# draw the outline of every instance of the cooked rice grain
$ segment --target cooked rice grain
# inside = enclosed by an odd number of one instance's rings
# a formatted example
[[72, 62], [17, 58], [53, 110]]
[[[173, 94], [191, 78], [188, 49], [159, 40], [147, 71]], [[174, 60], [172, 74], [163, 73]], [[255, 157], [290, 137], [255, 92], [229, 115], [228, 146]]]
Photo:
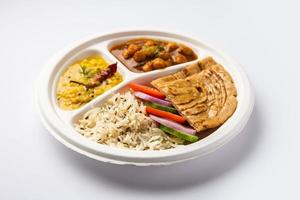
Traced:
[[88, 138], [99, 143], [115, 147], [136, 150], [160, 150], [173, 148], [182, 145], [183, 141], [180, 139], [166, 134], [158, 128], [155, 122], [146, 115], [145, 106], [133, 96], [131, 92], [127, 92], [123, 94], [118, 93], [113, 96], [103, 105], [92, 109], [86, 113], [84, 115], [75, 125], [76, 130], [83, 135]]

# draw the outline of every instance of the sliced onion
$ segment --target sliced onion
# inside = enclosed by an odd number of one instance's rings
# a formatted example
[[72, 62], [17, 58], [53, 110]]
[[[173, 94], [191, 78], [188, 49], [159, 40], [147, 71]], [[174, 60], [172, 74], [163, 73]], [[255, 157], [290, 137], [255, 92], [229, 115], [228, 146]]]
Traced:
[[149, 95], [142, 92], [137, 91], [137, 92], [132, 93], [135, 94], [133, 95], [139, 98], [144, 100], [153, 102], [166, 106], [170, 106], [172, 105], [171, 102], [157, 98]]
[[176, 122], [163, 118], [158, 117], [153, 115], [149, 115], [150, 118], [155, 121], [163, 125], [167, 126], [176, 130], [181, 131], [188, 134], [194, 135], [196, 134], [196, 130], [192, 129], [193, 128], [186, 127]]

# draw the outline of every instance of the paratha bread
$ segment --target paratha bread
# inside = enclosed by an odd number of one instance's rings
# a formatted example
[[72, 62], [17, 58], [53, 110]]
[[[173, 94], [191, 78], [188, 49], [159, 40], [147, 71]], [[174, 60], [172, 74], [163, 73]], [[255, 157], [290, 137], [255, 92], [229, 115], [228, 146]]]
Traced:
[[151, 82], [152, 85], [164, 93], [184, 118], [186, 118], [190, 125], [199, 132], [208, 129], [217, 127], [224, 123], [235, 111], [237, 104], [237, 98], [236, 100], [237, 92], [235, 86], [231, 77], [227, 71], [219, 64], [210, 57], [208, 57], [195, 64], [189, 66], [174, 74], [159, 78]]

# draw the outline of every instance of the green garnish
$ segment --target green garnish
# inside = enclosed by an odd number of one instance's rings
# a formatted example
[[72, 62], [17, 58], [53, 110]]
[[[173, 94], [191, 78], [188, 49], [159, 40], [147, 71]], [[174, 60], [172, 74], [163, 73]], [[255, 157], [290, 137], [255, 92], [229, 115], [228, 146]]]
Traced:
[[159, 55], [158, 54], [162, 51], [164, 51], [164, 47], [162, 46], [157, 46], [155, 52], [154, 53], [155, 57]]
[[162, 46], [158, 46], [157, 49], [157, 51], [163, 51], [164, 49], [164, 47]]
[[95, 73], [94, 73], [92, 69], [87, 69], [87, 67], [85, 66], [80, 66], [80, 70], [79, 73], [81, 73], [84, 77], [89, 78], [93, 77]]

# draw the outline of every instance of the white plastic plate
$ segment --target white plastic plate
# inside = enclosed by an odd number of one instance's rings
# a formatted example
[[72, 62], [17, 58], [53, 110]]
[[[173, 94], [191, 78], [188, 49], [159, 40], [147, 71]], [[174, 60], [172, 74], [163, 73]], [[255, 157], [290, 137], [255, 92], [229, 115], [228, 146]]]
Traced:
[[[152, 165], [165, 165], [183, 161], [204, 155], [217, 149], [229, 141], [241, 131], [247, 122], [251, 114], [254, 103], [254, 97], [252, 93], [248, 79], [240, 65], [224, 54], [207, 44], [197, 39], [179, 34], [167, 32], [159, 30], [129, 30], [98, 35], [76, 43], [72, 46], [60, 52], [47, 63], [38, 80], [36, 95], [36, 101], [42, 122], [52, 135], [59, 141], [73, 150], [96, 160], [118, 164], [130, 164], [143, 166]], [[197, 61], [197, 60], [163, 69], [144, 73], [135, 73], [130, 71], [109, 52], [111, 45], [130, 39], [142, 37], [147, 37], [179, 42], [192, 48], [198, 56], [198, 60], [211, 55], [218, 63], [222, 64], [232, 77], [237, 88], [238, 96], [238, 104], [235, 112], [225, 123], [209, 136], [195, 143], [173, 149], [157, 151], [143, 151], [127, 150], [111, 147], [93, 142], [76, 132], [73, 127], [74, 121], [88, 110], [95, 106], [100, 105], [113, 93], [117, 91], [131, 81], [142, 82], [148, 81], [167, 74], [173, 73], [186, 66]], [[78, 109], [70, 111], [61, 110], [58, 106], [56, 100], [56, 84], [64, 69], [75, 61], [95, 53], [101, 55], [110, 63], [118, 62], [118, 69], [124, 78], [123, 82]]]

